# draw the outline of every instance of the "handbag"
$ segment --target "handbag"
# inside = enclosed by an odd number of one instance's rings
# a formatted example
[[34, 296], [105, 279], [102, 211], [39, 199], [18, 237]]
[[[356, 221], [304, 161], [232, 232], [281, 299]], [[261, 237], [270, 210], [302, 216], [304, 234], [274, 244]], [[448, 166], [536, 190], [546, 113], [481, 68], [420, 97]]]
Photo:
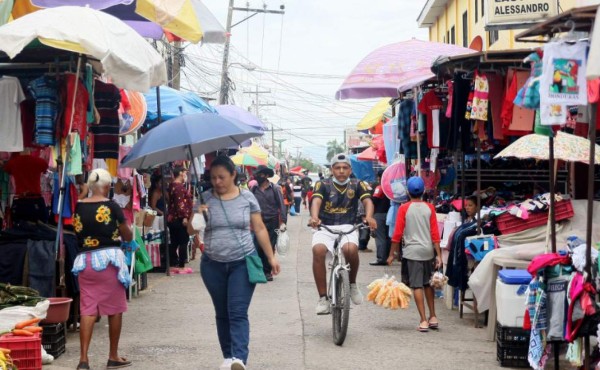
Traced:
[[[261, 259], [257, 254], [245, 255], [245, 260], [247, 268], [249, 280], [250, 284], [260, 284], [267, 283], [267, 279], [264, 273], [264, 267]], [[238, 236], [234, 231], [229, 220], [221, 198], [219, 196], [219, 201], [222, 209], [224, 213], [225, 218], [232, 232], [238, 240], [240, 247], [242, 247], [242, 243]]]

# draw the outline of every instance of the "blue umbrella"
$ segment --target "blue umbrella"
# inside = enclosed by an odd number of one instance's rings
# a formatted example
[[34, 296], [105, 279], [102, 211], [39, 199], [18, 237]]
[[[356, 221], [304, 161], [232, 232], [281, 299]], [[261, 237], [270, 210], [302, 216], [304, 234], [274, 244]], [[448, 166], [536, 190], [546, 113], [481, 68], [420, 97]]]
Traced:
[[[165, 86], [160, 86], [160, 100], [161, 120], [165, 121], [182, 115], [196, 113], [217, 113], [217, 111], [205, 101], [197, 95], [191, 92], [186, 92], [178, 90]], [[146, 122], [158, 123], [158, 106], [157, 93], [156, 89], [152, 89], [143, 95], [148, 103]]]
[[121, 166], [125, 167], [143, 169], [178, 160], [190, 160], [203, 154], [239, 145], [245, 140], [264, 134], [261, 130], [247, 125], [231, 118], [226, 118], [214, 113], [196, 113], [178, 117], [164, 122], [147, 132], [132, 148], [130, 152], [121, 162]]

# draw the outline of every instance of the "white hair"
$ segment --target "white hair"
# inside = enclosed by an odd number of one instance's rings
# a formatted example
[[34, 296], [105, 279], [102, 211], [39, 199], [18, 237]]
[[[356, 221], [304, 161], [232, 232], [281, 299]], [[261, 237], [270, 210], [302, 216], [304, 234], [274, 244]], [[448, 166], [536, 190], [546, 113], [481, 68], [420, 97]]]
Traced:
[[105, 186], [110, 185], [112, 181], [112, 177], [108, 171], [104, 169], [99, 168], [92, 171], [89, 175], [87, 183], [88, 187], [92, 190], [104, 187]]

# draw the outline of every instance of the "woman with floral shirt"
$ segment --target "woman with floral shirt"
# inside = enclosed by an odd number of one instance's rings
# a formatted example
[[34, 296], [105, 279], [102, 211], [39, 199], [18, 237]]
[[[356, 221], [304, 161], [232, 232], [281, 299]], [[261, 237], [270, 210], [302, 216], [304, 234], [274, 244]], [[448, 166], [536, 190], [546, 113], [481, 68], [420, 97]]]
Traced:
[[80, 287], [80, 361], [77, 369], [89, 369], [88, 350], [97, 316], [108, 315], [110, 346], [107, 368], [114, 369], [128, 366], [132, 363], [118, 355], [118, 346], [122, 322], [122, 315], [127, 309], [125, 288], [131, 283], [129, 274], [121, 244], [132, 240], [132, 231], [126, 222], [121, 208], [114, 202], [107, 198], [112, 180], [111, 176], [106, 170], [96, 169], [90, 173], [87, 184], [93, 195], [78, 202], [75, 211], [73, 224], [78, 240], [79, 253], [75, 261], [72, 272], [77, 275]]
[[189, 268], [184, 268], [187, 261], [189, 236], [187, 231], [187, 227], [192, 211], [192, 198], [185, 186], [188, 171], [183, 167], [177, 166], [173, 172], [173, 180], [169, 186], [168, 213], [167, 222], [168, 222], [170, 241], [169, 256], [171, 265], [179, 267], [172, 270], [173, 273], [190, 273], [193, 271]]

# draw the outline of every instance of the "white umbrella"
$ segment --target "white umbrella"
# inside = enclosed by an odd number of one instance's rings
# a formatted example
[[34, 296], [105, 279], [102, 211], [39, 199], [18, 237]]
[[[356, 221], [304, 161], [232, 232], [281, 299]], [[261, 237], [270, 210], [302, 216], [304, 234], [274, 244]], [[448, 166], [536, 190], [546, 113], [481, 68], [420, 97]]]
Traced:
[[142, 92], [146, 92], [153, 86], [164, 84], [167, 80], [166, 67], [162, 58], [147, 41], [119, 19], [105, 13], [85, 7], [65, 6], [36, 11], [0, 27], [0, 50], [4, 52], [12, 59], [36, 38], [45, 45], [87, 55], [100, 62], [102, 71], [119, 87]]

